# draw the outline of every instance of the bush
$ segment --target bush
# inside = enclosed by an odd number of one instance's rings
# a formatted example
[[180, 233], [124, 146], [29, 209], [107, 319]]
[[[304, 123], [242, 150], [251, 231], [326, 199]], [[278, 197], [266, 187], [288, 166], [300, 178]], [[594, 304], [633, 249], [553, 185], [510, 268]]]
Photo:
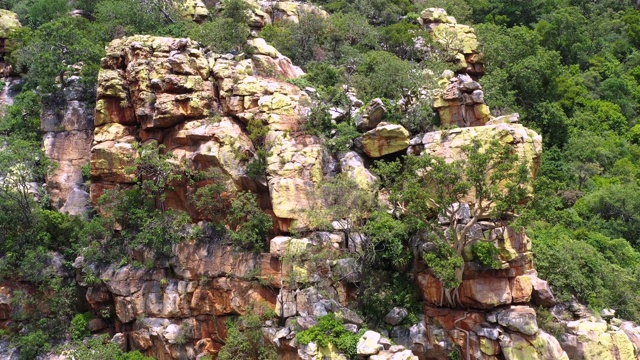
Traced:
[[227, 215], [230, 229], [230, 238], [233, 244], [244, 250], [248, 250], [258, 252], [262, 252], [266, 246], [266, 238], [273, 225], [271, 217], [262, 211], [258, 205], [257, 198], [255, 194], [248, 192], [238, 192], [235, 196], [231, 203], [231, 206]]
[[69, 332], [73, 340], [77, 340], [79, 341], [91, 335], [91, 334], [88, 328], [88, 323], [93, 317], [91, 313], [85, 313], [81, 314], [77, 314], [71, 321], [69, 329]]
[[249, 35], [249, 28], [245, 23], [237, 22], [230, 18], [218, 17], [211, 21], [202, 24], [194, 28], [189, 31], [189, 37], [200, 42], [215, 52], [226, 53], [235, 50], [241, 51], [244, 47], [245, 42]]
[[153, 358], [144, 356], [143, 354], [138, 351], [128, 352], [123, 352], [121, 348], [117, 344], [110, 342], [107, 335], [105, 335], [95, 338], [91, 338], [84, 342], [74, 342], [70, 351], [71, 358], [78, 360], [152, 360]]
[[[561, 301], [568, 301], [574, 296], [581, 302], [588, 304], [595, 309], [600, 309], [606, 307], [615, 309], [621, 317], [632, 320], [640, 319], [640, 296], [637, 291], [640, 286], [638, 276], [640, 269], [637, 265], [630, 267], [624, 267], [612, 262], [587, 242], [579, 240], [574, 232], [562, 226], [552, 226], [538, 223], [526, 231], [532, 239], [536, 265], [541, 277], [547, 280], [552, 287], [557, 298]], [[582, 238], [581, 231], [577, 231]], [[592, 234], [588, 237], [594, 238]]]
[[353, 82], [358, 94], [365, 99], [370, 99], [378, 97], [383, 97], [394, 100], [398, 99], [403, 95], [412, 90], [422, 83], [420, 74], [415, 69], [415, 65], [407, 61], [403, 60], [392, 54], [384, 51], [372, 51], [365, 54], [361, 62], [358, 64], [356, 72], [353, 77]]
[[487, 267], [494, 269], [500, 269], [501, 264], [498, 258], [499, 253], [499, 249], [491, 242], [477, 241], [479, 242], [474, 243], [471, 248], [474, 259], [478, 260], [482, 264]]
[[44, 332], [40, 330], [36, 330], [28, 333], [17, 338], [16, 344], [20, 351], [20, 360], [30, 360], [35, 359], [37, 355], [41, 354], [49, 350], [49, 338]]
[[271, 318], [273, 314], [268, 312], [261, 316], [250, 312], [234, 320], [234, 319], [227, 320], [227, 339], [225, 344], [220, 350], [218, 354], [218, 360], [233, 360], [242, 358], [256, 360], [268, 360], [275, 359], [277, 355], [275, 348], [271, 342], [265, 338], [262, 332], [262, 327], [264, 320]]
[[315, 342], [320, 347], [327, 347], [330, 343], [334, 345], [340, 350], [349, 358], [353, 358], [356, 354], [356, 346], [359, 339], [365, 331], [362, 328], [359, 333], [354, 333], [347, 331], [342, 321], [336, 318], [335, 314], [329, 314], [318, 318], [318, 324], [308, 329], [301, 332], [296, 335], [296, 341], [301, 344], [305, 345], [311, 342]]
[[404, 322], [408, 324], [415, 324], [418, 320], [418, 315], [422, 310], [422, 306], [417, 288], [414, 284], [408, 272], [390, 271], [386, 271], [383, 269], [367, 269], [364, 274], [364, 278], [362, 288], [362, 292], [359, 298], [362, 314], [369, 324], [381, 324], [386, 314], [397, 306], [407, 309], [408, 315]]

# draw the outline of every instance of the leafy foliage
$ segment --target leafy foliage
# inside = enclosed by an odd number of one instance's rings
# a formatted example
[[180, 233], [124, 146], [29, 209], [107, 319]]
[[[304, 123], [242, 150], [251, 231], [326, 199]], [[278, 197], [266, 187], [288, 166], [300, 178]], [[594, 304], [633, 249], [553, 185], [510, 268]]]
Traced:
[[87, 337], [91, 335], [91, 334], [87, 326], [89, 322], [93, 317], [91, 313], [86, 313], [82, 314], [78, 314], [71, 320], [70, 327], [70, 331], [72, 339], [80, 341]]
[[99, 337], [89, 339], [85, 342], [77, 342], [73, 344], [69, 354], [78, 360], [150, 360], [153, 358], [144, 356], [139, 351], [127, 352], [122, 351], [119, 345], [108, 341], [107, 334]]
[[272, 314], [267, 313], [260, 315], [251, 312], [242, 316], [235, 320], [231, 319], [227, 321], [227, 341], [218, 354], [218, 359], [223, 360], [230, 360], [240, 358], [245, 358], [255, 360], [269, 360], [276, 357], [276, 349], [264, 336], [262, 332], [262, 326], [265, 319], [270, 318]]
[[329, 314], [318, 318], [318, 324], [298, 333], [296, 337], [296, 341], [301, 344], [307, 344], [313, 341], [320, 347], [325, 348], [331, 343], [344, 353], [349, 358], [353, 358], [356, 354], [356, 346], [359, 338], [365, 330], [362, 330], [358, 333], [349, 332], [345, 327], [342, 321], [337, 318], [334, 314]]

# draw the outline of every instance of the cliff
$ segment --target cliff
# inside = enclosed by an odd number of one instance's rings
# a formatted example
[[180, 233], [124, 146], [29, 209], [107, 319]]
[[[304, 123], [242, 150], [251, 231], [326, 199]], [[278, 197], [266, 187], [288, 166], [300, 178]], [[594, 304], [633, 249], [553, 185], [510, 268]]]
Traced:
[[[95, 91], [81, 85], [79, 67], [70, 67], [59, 96], [44, 96], [41, 127], [45, 154], [58, 165], [46, 178], [53, 207], [69, 214], [88, 216], [91, 207], [107, 219], [110, 209], [100, 202], [102, 195], [134, 188], [149, 177], [140, 161], [149, 144], [184, 175], [216, 170], [220, 178], [175, 177], [155, 199], [163, 211], [184, 211], [196, 236], [185, 235], [162, 256], [144, 246], [128, 247], [120, 263], [95, 261], [89, 255], [76, 257], [72, 270], [65, 269], [61, 255], [52, 254], [48, 266], [67, 283], [75, 282], [94, 318], [87, 326], [92, 334], [106, 334], [124, 350], [137, 350], [156, 359], [199, 359], [216, 355], [233, 340], [231, 321], [238, 316], [265, 316], [257, 326], [261, 342], [274, 348], [278, 359], [347, 359], [345, 351], [332, 342], [300, 341], [300, 334], [320, 326], [321, 318], [334, 313], [347, 333], [356, 335], [355, 355], [362, 359], [445, 359], [455, 356], [468, 359], [640, 359], [640, 328], [607, 312], [598, 320], [579, 304], [559, 304], [547, 282], [537, 276], [531, 242], [523, 229], [512, 225], [513, 213], [495, 214], [480, 189], [469, 190], [439, 213], [425, 205], [434, 227], [413, 235], [394, 256], [408, 255], [410, 260], [398, 266], [393, 259], [381, 263], [410, 279], [419, 301], [417, 315], [400, 299], [378, 319], [365, 319], [358, 305], [367, 294], [367, 287], [399, 280], [383, 277], [367, 281], [368, 249], [378, 250], [364, 224], [383, 213], [395, 222], [409, 212], [407, 202], [391, 202], [391, 187], [378, 189], [381, 174], [376, 160], [389, 164], [404, 156], [442, 160], [443, 164], [470, 164], [478, 156], [502, 147], [517, 158], [527, 181], [513, 187], [522, 191], [521, 203], [531, 199], [542, 156], [542, 136], [518, 123], [518, 114], [493, 118], [478, 79], [484, 72], [484, 60], [473, 28], [458, 23], [441, 9], [427, 9], [420, 15], [419, 24], [450, 51], [452, 68], [439, 76], [436, 89], [427, 90], [443, 129], [415, 134], [387, 118], [388, 110], [381, 99], [372, 99], [366, 106], [346, 87], [357, 133], [347, 151], [332, 153], [325, 139], [308, 133], [309, 120], [320, 101], [313, 88], [294, 85], [305, 73], [261, 38], [248, 39], [244, 54], [217, 54], [191, 39], [139, 35], [112, 40], [101, 63]], [[255, 195], [259, 210], [272, 220], [267, 237], [268, 253], [242, 250], [220, 234], [243, 226], [231, 223], [231, 201], [245, 192]], [[432, 231], [440, 231], [446, 240], [462, 237], [457, 287], [448, 287], [424, 256], [437, 251]], [[250, 2], [254, 31], [274, 21], [295, 21], [308, 5], [292, 2]], [[0, 287], [0, 328], [10, 327], [19, 310], [17, 290], [34, 291], [30, 284], [14, 281]], [[222, 186], [218, 214], [207, 213], [194, 202], [193, 195], [210, 184]], [[205, 4], [195, 0], [182, 9], [184, 16], [198, 22], [207, 16]], [[338, 206], [352, 204], [354, 193], [383, 204], [378, 212], [366, 201], [345, 213]], [[82, 251], [104, 251], [107, 235], [88, 244]], [[127, 241], [125, 225], [115, 221], [113, 239]], [[501, 179], [492, 191], [505, 195], [509, 190], [509, 179]], [[343, 177], [354, 181], [348, 192], [331, 182]], [[436, 165], [417, 170], [413, 176], [427, 179]], [[381, 247], [386, 251], [401, 234], [391, 233]], [[550, 333], [549, 321], [562, 329], [562, 336]], [[380, 286], [381, 297], [398, 288]], [[539, 319], [540, 312], [552, 313], [555, 320]], [[252, 328], [246, 320], [238, 326], [248, 332]], [[326, 197], [326, 183], [337, 187]], [[435, 181], [433, 187], [456, 184]], [[460, 171], [460, 184], [470, 175]], [[482, 174], [491, 179], [496, 169]], [[345, 121], [342, 116], [334, 116], [333, 122]]]

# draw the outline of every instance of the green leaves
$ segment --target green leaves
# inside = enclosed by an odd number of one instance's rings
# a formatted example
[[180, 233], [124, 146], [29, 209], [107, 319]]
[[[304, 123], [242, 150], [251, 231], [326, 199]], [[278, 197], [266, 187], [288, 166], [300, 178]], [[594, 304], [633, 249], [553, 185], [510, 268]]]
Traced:
[[232, 243], [242, 249], [257, 252], [261, 252], [265, 250], [266, 246], [266, 237], [273, 226], [271, 217], [262, 211], [258, 205], [257, 199], [255, 194], [248, 192], [239, 192], [234, 195], [227, 217], [231, 231], [229, 235]]
[[64, 16], [54, 21], [45, 24], [33, 31], [22, 30], [11, 33], [11, 41], [15, 43], [9, 60], [19, 69], [26, 70], [27, 87], [33, 89], [38, 87], [45, 92], [56, 92], [55, 82], [64, 82], [69, 74], [69, 66], [81, 63], [88, 67], [82, 70], [85, 77], [94, 79], [88, 83], [94, 83], [97, 76], [97, 67], [104, 52], [104, 48], [101, 42], [105, 40], [96, 27], [84, 18]]
[[335, 315], [332, 313], [318, 318], [318, 324], [298, 333], [295, 338], [297, 342], [305, 345], [313, 341], [321, 348], [325, 348], [331, 344], [335, 345], [341, 351], [350, 359], [356, 355], [356, 348], [358, 340], [364, 331], [362, 330], [357, 333], [352, 333], [347, 331], [342, 321], [337, 319]]

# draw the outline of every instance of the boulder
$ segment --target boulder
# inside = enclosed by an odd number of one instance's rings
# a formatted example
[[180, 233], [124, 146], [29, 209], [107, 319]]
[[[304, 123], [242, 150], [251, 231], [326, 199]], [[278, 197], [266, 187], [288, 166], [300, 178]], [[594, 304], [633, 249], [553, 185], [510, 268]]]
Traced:
[[498, 306], [512, 303], [512, 295], [508, 278], [480, 278], [475, 279], [463, 280], [459, 290], [460, 300], [462, 304], [476, 308], [489, 309]]
[[19, 20], [17, 14], [7, 10], [0, 9], [0, 38], [4, 39], [8, 38], [10, 32], [17, 28], [22, 27]]
[[262, 38], [256, 38], [247, 40], [247, 50], [253, 54], [263, 55], [267, 55], [273, 58], [277, 58], [281, 57], [281, 55], [276, 48], [270, 45]]
[[515, 303], [528, 303], [530, 300], [533, 292], [532, 277], [528, 275], [521, 275], [514, 278], [511, 289], [514, 304]]
[[386, 155], [403, 151], [409, 147], [410, 134], [405, 128], [400, 125], [392, 124], [387, 125], [380, 125], [374, 129], [367, 132], [360, 138], [362, 151], [367, 155], [374, 158], [378, 158]]
[[205, 20], [209, 16], [209, 12], [205, 4], [200, 0], [182, 0], [180, 4], [177, 5], [183, 17], [188, 20], [192, 20], [199, 23]]
[[355, 120], [356, 127], [359, 131], [364, 132], [374, 129], [384, 118], [386, 114], [387, 110], [383, 103], [381, 99], [377, 98], [371, 100], [365, 109], [362, 110], [358, 115]]
[[571, 357], [571, 359], [584, 360], [612, 360], [635, 359], [636, 351], [633, 343], [624, 331], [619, 330], [609, 331], [606, 321], [596, 322], [587, 319], [582, 319], [566, 323], [567, 333], [560, 338], [562, 346]]
[[538, 326], [536, 320], [536, 315], [535, 310], [527, 306], [512, 306], [512, 307], [499, 312], [497, 316], [497, 320], [499, 324], [513, 331], [519, 332], [525, 335], [534, 336], [538, 331]]
[[407, 310], [404, 308], [399, 307], [395, 307], [383, 318], [384, 322], [390, 325], [397, 325], [401, 323], [405, 318], [408, 314]]
[[340, 157], [340, 161], [342, 173], [345, 173], [350, 178], [355, 181], [359, 188], [366, 190], [371, 190], [377, 178], [374, 174], [373, 174], [365, 167], [363, 158], [356, 152], [350, 151]]
[[547, 281], [539, 279], [537, 276], [532, 276], [531, 279], [533, 289], [532, 296], [533, 302], [538, 305], [549, 308], [556, 304], [556, 300], [547, 282]]
[[555, 338], [542, 331], [537, 335], [529, 337], [516, 333], [504, 334], [500, 336], [500, 346], [502, 350], [502, 354], [506, 360], [547, 360], [551, 359], [564, 360], [569, 360], [569, 358]]
[[368, 330], [362, 335], [358, 341], [356, 349], [358, 355], [374, 355], [378, 353], [383, 350], [383, 346], [378, 343], [381, 337], [381, 336], [378, 332]]

